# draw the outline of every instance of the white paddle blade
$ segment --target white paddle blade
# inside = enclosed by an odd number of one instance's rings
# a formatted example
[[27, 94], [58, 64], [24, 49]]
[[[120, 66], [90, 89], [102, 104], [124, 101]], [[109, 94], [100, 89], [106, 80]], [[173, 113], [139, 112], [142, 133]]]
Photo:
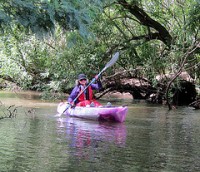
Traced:
[[59, 117], [71, 106], [69, 104], [65, 102], [62, 102], [58, 104], [57, 108], [57, 112], [58, 112], [55, 116], [55, 117]]
[[119, 52], [116, 52], [113, 56], [111, 60], [106, 64], [105, 68], [111, 67], [111, 66], [115, 64], [119, 57]]
[[62, 113], [56, 113], [58, 114], [54, 115], [54, 117], [61, 117]]

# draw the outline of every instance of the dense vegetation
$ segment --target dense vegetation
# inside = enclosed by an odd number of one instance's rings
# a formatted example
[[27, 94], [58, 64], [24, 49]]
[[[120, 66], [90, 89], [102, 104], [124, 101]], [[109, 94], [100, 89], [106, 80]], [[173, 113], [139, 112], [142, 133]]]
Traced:
[[[186, 82], [181, 75], [186, 73], [186, 80], [194, 78], [188, 82], [199, 87], [200, 83], [200, 10], [200, 0], [112, 0], [108, 1], [92, 0], [9, 0], [11, 1], [2, 0], [0, 7], [0, 21], [1, 31], [0, 54], [1, 58], [0, 63], [0, 76], [2, 85], [6, 81], [12, 82], [24, 89], [57, 92], [69, 92], [74, 84], [77, 74], [81, 73], [85, 73], [91, 78], [101, 70], [114, 52], [120, 51], [120, 58], [117, 63], [113, 68], [106, 71], [103, 76], [104, 90], [103, 94], [109, 91], [116, 90], [123, 92], [130, 92], [136, 98], [150, 98], [153, 94], [157, 103], [164, 99], [170, 107], [171, 103], [177, 91], [183, 89], [182, 85]], [[196, 99], [196, 94], [192, 92], [189, 103]], [[140, 82], [140, 86], [136, 86], [136, 81]]]

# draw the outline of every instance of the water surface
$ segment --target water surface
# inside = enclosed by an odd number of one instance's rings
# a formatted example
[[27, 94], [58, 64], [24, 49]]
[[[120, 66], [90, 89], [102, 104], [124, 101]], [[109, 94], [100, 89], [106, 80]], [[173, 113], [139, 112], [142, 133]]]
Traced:
[[[192, 171], [200, 171], [200, 167], [199, 163], [200, 159], [200, 112], [197, 110], [193, 110], [187, 107], [180, 107], [176, 110], [168, 111], [167, 107], [161, 106], [151, 106], [144, 103], [139, 104], [128, 102], [129, 111], [125, 123], [111, 123], [85, 120], [63, 116], [59, 118], [55, 118], [57, 102], [45, 102], [40, 100], [37, 94], [28, 92], [24, 93], [10, 93], [0, 92], [0, 101], [4, 105], [0, 107], [0, 117], [7, 112], [6, 108], [14, 104], [17, 108], [17, 113], [16, 118], [0, 120], [0, 172], [23, 172], [27, 171], [32, 172], [79, 171], [91, 172], [98, 171], [103, 172], [114, 171], [119, 172], [123, 171], [127, 172], [142, 171], [173, 171], [177, 172]], [[120, 102], [111, 102], [115, 105], [124, 104], [121, 100]]]

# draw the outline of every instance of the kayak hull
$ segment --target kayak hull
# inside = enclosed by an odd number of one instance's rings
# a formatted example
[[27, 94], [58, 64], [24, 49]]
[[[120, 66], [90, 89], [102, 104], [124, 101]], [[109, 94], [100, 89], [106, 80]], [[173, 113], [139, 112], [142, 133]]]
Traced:
[[70, 107], [65, 111], [67, 104], [65, 103], [60, 103], [57, 108], [57, 112], [59, 113], [63, 113], [72, 117], [85, 118], [85, 119], [96, 120], [102, 120], [120, 122], [124, 122], [125, 119], [128, 111], [128, 109], [125, 105], [125, 107], [121, 106], [113, 107], [115, 106], [107, 107], [76, 107], [72, 108]]

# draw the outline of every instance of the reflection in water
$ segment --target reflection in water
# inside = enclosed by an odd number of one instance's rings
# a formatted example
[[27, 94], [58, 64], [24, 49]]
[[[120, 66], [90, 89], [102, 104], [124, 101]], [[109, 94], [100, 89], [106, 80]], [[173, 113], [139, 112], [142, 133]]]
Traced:
[[[69, 147], [74, 149], [74, 155], [78, 156], [80, 159], [80, 157], [89, 158], [89, 156], [95, 156], [91, 154], [95, 154], [95, 149], [99, 149], [98, 148], [102, 149], [106, 149], [108, 148], [108, 144], [117, 146], [116, 145], [120, 147], [124, 147], [126, 142], [126, 126], [122, 123], [116, 123], [102, 122], [83, 120], [78, 118], [74, 118], [69, 117], [65, 118], [58, 118], [57, 121], [57, 128], [59, 132], [63, 132], [63, 128], [66, 133], [66, 137], [69, 142]], [[106, 143], [103, 148], [102, 147], [102, 143]]]

